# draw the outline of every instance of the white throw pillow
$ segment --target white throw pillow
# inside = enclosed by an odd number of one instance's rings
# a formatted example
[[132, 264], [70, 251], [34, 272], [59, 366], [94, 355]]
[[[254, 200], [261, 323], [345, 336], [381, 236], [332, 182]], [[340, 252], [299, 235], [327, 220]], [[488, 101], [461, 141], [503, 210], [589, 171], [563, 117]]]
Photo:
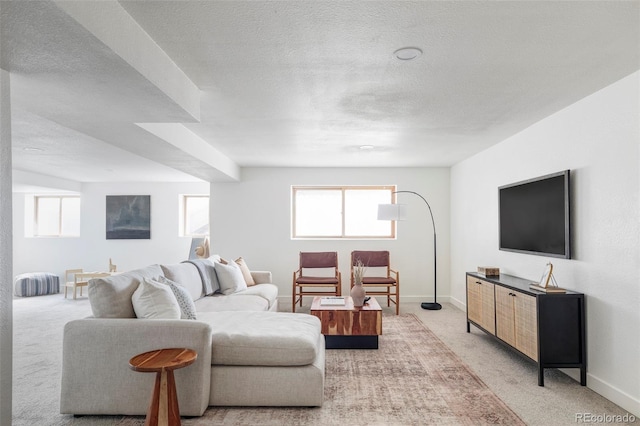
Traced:
[[181, 311], [181, 319], [187, 319], [196, 320], [196, 307], [192, 298], [190, 294], [187, 289], [171, 280], [163, 276], [162, 275], [159, 279], [160, 282], [169, 286], [173, 293], [177, 301]]
[[132, 302], [136, 316], [139, 318], [150, 319], [180, 319], [181, 313], [177, 300], [169, 286], [146, 278], [144, 278], [132, 296]]
[[239, 266], [234, 262], [232, 261], [227, 263], [215, 262], [215, 269], [220, 285], [221, 292], [226, 295], [247, 289], [247, 285], [241, 271]]

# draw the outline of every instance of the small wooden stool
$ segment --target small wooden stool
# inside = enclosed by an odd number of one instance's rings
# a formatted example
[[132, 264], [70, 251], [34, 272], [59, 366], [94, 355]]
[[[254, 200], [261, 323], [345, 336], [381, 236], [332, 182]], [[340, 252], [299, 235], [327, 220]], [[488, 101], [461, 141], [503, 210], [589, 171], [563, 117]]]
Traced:
[[194, 350], [183, 348], [171, 348], [155, 350], [137, 355], [130, 359], [129, 364], [132, 370], [140, 372], [156, 372], [156, 379], [153, 393], [146, 417], [145, 426], [177, 426], [181, 424], [173, 370], [185, 367], [194, 363], [197, 358], [197, 354]]

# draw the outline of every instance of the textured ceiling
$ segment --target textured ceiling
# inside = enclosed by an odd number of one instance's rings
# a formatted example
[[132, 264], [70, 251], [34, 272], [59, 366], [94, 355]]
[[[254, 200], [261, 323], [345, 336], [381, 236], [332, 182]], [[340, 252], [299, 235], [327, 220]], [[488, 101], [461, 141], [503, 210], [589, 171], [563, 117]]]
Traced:
[[[2, 67], [11, 71], [12, 84], [14, 167], [77, 181], [148, 180], [181, 181], [199, 179], [214, 181], [238, 179], [241, 166], [359, 167], [401, 167], [450, 166], [510, 136], [582, 98], [640, 69], [640, 2], [556, 1], [470, 2], [422, 1], [104, 1], [100, 2], [1, 2]], [[398, 61], [392, 52], [404, 46], [417, 46], [425, 53], [414, 61]], [[23, 147], [40, 147], [42, 152], [24, 151]], [[372, 150], [362, 151], [360, 145], [374, 145]]]

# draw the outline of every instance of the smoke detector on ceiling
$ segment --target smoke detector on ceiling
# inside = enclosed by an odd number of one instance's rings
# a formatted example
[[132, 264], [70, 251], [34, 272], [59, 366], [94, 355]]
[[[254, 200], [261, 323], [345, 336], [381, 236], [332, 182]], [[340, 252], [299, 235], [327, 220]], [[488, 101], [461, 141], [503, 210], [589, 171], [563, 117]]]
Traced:
[[412, 60], [422, 55], [422, 49], [415, 47], [404, 47], [399, 49], [394, 52], [394, 57], [399, 60], [406, 61]]

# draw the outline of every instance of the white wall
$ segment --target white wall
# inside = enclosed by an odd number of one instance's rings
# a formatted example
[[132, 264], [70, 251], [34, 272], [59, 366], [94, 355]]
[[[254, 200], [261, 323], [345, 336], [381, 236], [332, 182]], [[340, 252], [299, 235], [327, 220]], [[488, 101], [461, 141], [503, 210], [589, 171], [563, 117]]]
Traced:
[[[640, 288], [639, 198], [640, 186], [639, 163], [640, 73], [636, 73], [541, 121], [522, 132], [483, 152], [454, 166], [451, 171], [451, 274], [452, 278], [451, 295], [461, 304], [465, 303], [465, 271], [475, 270], [478, 265], [499, 266], [502, 272], [538, 281], [547, 261], [554, 263], [554, 274], [560, 286], [586, 293], [588, 364], [588, 386], [636, 415], [640, 415]], [[498, 186], [558, 171], [571, 168], [572, 190], [573, 260], [550, 259], [543, 257], [498, 251]]]
[[244, 168], [240, 183], [211, 183], [211, 252], [227, 258], [244, 257], [251, 269], [272, 270], [274, 283], [278, 283], [282, 303], [289, 303], [292, 290], [292, 272], [298, 268], [299, 251], [338, 251], [340, 269], [343, 276], [343, 294], [348, 294], [350, 251], [360, 249], [389, 249], [392, 263], [400, 272], [402, 300], [424, 301], [433, 296], [433, 232], [427, 206], [419, 197], [411, 194], [398, 194], [398, 202], [409, 205], [409, 219], [398, 224], [397, 240], [291, 240], [290, 233], [291, 185], [397, 185], [398, 189], [418, 192], [428, 200], [432, 208], [438, 233], [438, 295], [449, 295], [449, 168], [422, 169], [370, 168], [323, 168], [319, 169], [285, 168]]
[[[24, 228], [25, 220], [25, 195], [21, 193], [13, 193], [13, 247], [14, 259], [13, 266], [15, 275], [26, 272], [46, 271], [56, 273], [62, 277], [66, 269], [81, 268], [88, 270], [108, 270], [108, 261], [110, 257], [120, 272], [146, 266], [153, 263], [172, 263], [179, 262], [187, 258], [191, 242], [191, 238], [178, 236], [179, 194], [207, 194], [209, 190], [209, 183], [83, 183], [81, 195], [81, 236], [77, 238], [25, 238]], [[106, 230], [105, 215], [106, 195], [151, 195], [151, 240], [106, 240]]]

